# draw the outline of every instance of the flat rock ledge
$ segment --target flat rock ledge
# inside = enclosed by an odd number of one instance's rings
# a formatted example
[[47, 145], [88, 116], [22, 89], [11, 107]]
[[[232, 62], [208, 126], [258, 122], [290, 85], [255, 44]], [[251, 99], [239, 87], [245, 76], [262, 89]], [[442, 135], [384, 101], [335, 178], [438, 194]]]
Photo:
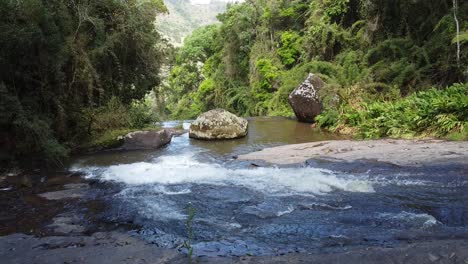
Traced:
[[78, 183], [76, 184], [68, 184], [63, 187], [66, 189], [57, 191], [49, 192], [38, 194], [39, 196], [48, 200], [53, 200], [74, 199], [78, 199], [82, 198], [86, 195], [89, 190], [89, 185], [85, 183]]
[[0, 258], [8, 263], [23, 264], [76, 263], [99, 264], [127, 264], [131, 263], [176, 264], [196, 263], [217, 264], [225, 264], [240, 263], [244, 264], [265, 263], [279, 264], [288, 263], [353, 264], [367, 264], [380, 263], [384, 264], [397, 263], [468, 263], [468, 241], [464, 239], [457, 239], [414, 243], [387, 248], [383, 247], [372, 247], [357, 249], [350, 249], [344, 248], [340, 252], [315, 254], [311, 253], [289, 254], [278, 256], [207, 257], [196, 257], [192, 260], [173, 249], [158, 248], [126, 233], [112, 232], [100, 232], [87, 236], [73, 236], [35, 237], [22, 234], [16, 234], [0, 237]]
[[378, 162], [389, 163], [401, 166], [417, 166], [427, 164], [435, 165], [438, 164], [459, 163], [468, 164], [468, 142], [457, 142], [438, 140], [402, 140], [385, 139], [381, 140], [372, 140], [362, 141], [342, 140], [315, 142], [282, 146], [269, 148], [256, 152], [238, 156], [238, 160], [260, 160], [271, 164], [288, 165], [305, 163], [308, 159], [318, 159], [351, 162], [361, 160], [372, 160]]

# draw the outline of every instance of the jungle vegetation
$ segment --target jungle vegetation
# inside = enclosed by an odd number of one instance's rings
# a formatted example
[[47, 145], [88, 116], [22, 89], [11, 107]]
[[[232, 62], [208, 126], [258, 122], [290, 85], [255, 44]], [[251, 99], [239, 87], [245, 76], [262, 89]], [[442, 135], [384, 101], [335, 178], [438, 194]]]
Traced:
[[105, 145], [118, 134], [145, 127], [156, 119], [192, 119], [202, 112], [215, 108], [224, 108], [241, 116], [294, 116], [286, 98], [290, 92], [301, 83], [310, 72], [319, 75], [328, 85], [320, 92], [325, 111], [316, 120], [320, 127], [364, 137], [400, 137], [431, 136], [468, 139], [468, 2], [456, 0], [423, 1], [416, 0], [247, 0], [242, 3], [229, 4], [225, 13], [218, 15], [219, 23], [199, 28], [186, 38], [183, 46], [175, 50], [158, 32], [157, 18], [168, 12], [162, 0], [2, 0], [0, 6], [0, 164], [21, 160], [22, 164], [60, 164], [71, 152], [94, 141]]
[[221, 0], [211, 0], [211, 2], [207, 4], [192, 4], [190, 0], [163, 0], [169, 12], [159, 18], [157, 22], [158, 31], [160, 31], [164, 37], [168, 38], [174, 46], [181, 46], [184, 39], [196, 29], [202, 26], [218, 23], [216, 16], [226, 10], [226, 2]]
[[174, 119], [192, 119], [202, 112], [217, 107], [224, 108], [243, 116], [294, 116], [287, 100], [289, 93], [303, 81], [309, 72], [317, 74], [328, 84], [321, 94], [325, 110], [317, 119], [319, 125], [334, 131], [359, 135], [363, 137], [403, 136], [408, 137], [421, 135], [442, 136], [455, 133], [457, 138], [467, 138], [468, 79], [468, 3], [455, 0], [422, 1], [404, 0], [248, 0], [243, 3], [230, 5], [225, 13], [218, 16], [222, 24], [206, 26], [195, 31], [178, 51], [167, 83], [156, 90], [160, 98], [164, 98], [165, 113]]
[[165, 57], [165, 49], [167, 45], [156, 30], [154, 21], [159, 14], [167, 12], [162, 0], [96, 0], [5, 0], [0, 2], [0, 160], [2, 164], [15, 160], [20, 160], [28, 166], [37, 160], [50, 164], [59, 164], [78, 144], [110, 129], [140, 127], [144, 126], [152, 116], [145, 101], [139, 101], [154, 87], [160, 83], [159, 73], [161, 64]]

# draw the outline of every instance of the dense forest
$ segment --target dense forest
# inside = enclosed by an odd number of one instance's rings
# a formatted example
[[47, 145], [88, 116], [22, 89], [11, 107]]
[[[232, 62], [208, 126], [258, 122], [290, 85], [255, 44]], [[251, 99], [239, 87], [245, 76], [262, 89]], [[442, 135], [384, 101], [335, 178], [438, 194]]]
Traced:
[[196, 29], [202, 26], [213, 24], [218, 22], [216, 16], [226, 10], [226, 2], [219, 0], [213, 0], [209, 3], [205, 4], [192, 4], [190, 0], [165, 0], [164, 2], [168, 10], [168, 14], [165, 14], [158, 19], [157, 27], [164, 37], [170, 40], [171, 44], [176, 46], [180, 46], [183, 44], [183, 40]]
[[165, 55], [166, 44], [156, 30], [154, 23], [158, 14], [167, 12], [162, 0], [129, 0], [125, 1], [107, 0], [98, 1], [88, 0], [30, 0], [14, 1], [0, 1], [0, 160], [4, 162], [20, 159], [28, 163], [37, 158], [53, 164], [60, 163], [78, 143], [103, 131], [118, 127], [140, 127], [151, 118], [151, 113], [146, 108], [144, 102], [134, 101], [141, 99], [154, 87], [160, 83], [159, 70]]
[[[59, 165], [69, 153], [96, 139], [115, 137], [129, 130], [144, 128], [157, 119], [192, 119], [202, 112], [215, 108], [223, 108], [243, 116], [294, 116], [287, 100], [289, 93], [311, 73], [320, 76], [327, 85], [319, 92], [325, 110], [316, 120], [319, 127], [368, 138], [389, 136], [398, 137], [431, 136], [468, 139], [468, 2], [456, 0], [423, 1], [418, 0], [251, 0], [228, 5], [226, 12], [218, 16], [220, 23], [201, 27], [186, 38], [183, 46], [175, 50], [161, 35], [156, 19], [168, 11], [162, 0], [26, 0], [18, 1], [6, 0], [0, 3], [0, 163], [23, 160], [28, 164], [37, 159]], [[164, 72], [168, 65], [170, 72], [166, 78]]]
[[294, 116], [288, 102], [288, 94], [305, 79], [309, 72], [319, 75], [327, 84], [320, 94], [326, 110], [317, 120], [319, 125], [334, 131], [368, 137], [381, 137], [385, 136], [408, 137], [419, 135], [444, 136], [450, 133], [453, 138], [467, 138], [468, 98], [468, 42], [468, 3], [449, 0], [429, 1], [400, 0], [396, 1], [374, 0], [250, 0], [243, 3], [230, 5], [226, 13], [219, 15], [220, 25], [211, 25], [196, 30], [178, 51], [168, 82], [157, 89], [157, 93], [162, 100], [167, 114], [174, 119], [192, 119], [202, 112], [217, 107], [224, 108], [243, 116]]

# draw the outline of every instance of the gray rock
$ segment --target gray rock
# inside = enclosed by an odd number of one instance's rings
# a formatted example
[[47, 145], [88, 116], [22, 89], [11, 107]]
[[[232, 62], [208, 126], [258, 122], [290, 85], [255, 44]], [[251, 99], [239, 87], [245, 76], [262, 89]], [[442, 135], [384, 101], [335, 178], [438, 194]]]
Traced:
[[322, 112], [322, 103], [318, 95], [318, 91], [323, 88], [325, 84], [319, 77], [315, 75], [310, 73], [304, 82], [292, 92], [289, 96], [288, 100], [298, 120], [302, 122], [308, 122], [312, 123], [315, 122], [315, 117]]
[[177, 137], [182, 135], [189, 132], [188, 131], [188, 130], [183, 129], [171, 128], [165, 128], [165, 130], [169, 132], [173, 137]]
[[[348, 140], [340, 140], [316, 142], [288, 145], [264, 149], [260, 151], [239, 155], [238, 161], [255, 161], [262, 160], [268, 163], [278, 165], [287, 165], [302, 164], [308, 160], [308, 165], [323, 165], [324, 163], [314, 163], [309, 159], [318, 159], [325, 162], [355, 162], [360, 160], [363, 165], [369, 166], [369, 160], [374, 164], [378, 164], [379, 169], [384, 162], [387, 168], [398, 168], [398, 166], [445, 165], [455, 166], [453, 164], [459, 164], [465, 168], [468, 162], [468, 141], [459, 141], [459, 142], [436, 140], [404, 140], [383, 139], [379, 140], [358, 141]], [[460, 154], [445, 156], [441, 155], [442, 152], [452, 151]], [[336, 170], [336, 163], [333, 169]], [[369, 145], [374, 146], [369, 149]], [[349, 170], [354, 167], [348, 167]], [[341, 151], [344, 149], [348, 151]]]
[[341, 246], [341, 247], [352, 244], [353, 240], [350, 238], [346, 236], [342, 235], [332, 235], [325, 239], [323, 239], [322, 246], [327, 247]]
[[225, 110], [221, 109], [215, 109], [202, 114], [191, 124], [189, 134], [190, 138], [210, 140], [217, 139], [234, 139], [243, 137], [247, 135], [248, 121], [233, 114]]
[[206, 191], [205, 195], [211, 199], [217, 200], [221, 200], [225, 203], [244, 203], [249, 202], [252, 198], [250, 194], [245, 191], [236, 189], [228, 188], [216, 187], [218, 188], [211, 189], [207, 191]]
[[1, 263], [29, 264], [72, 263], [101, 264], [111, 263], [113, 264], [136, 263], [146, 263], [159, 264], [176, 263], [185, 264], [189, 262], [187, 258], [173, 249], [159, 248], [140, 239], [132, 236], [126, 233], [113, 232], [96, 234], [90, 236], [72, 232], [61, 236], [45, 237], [39, 237], [29, 236], [22, 234], [16, 234], [0, 237], [0, 255]]
[[293, 212], [295, 208], [291, 205], [284, 205], [276, 199], [266, 201], [256, 205], [248, 206], [244, 207], [242, 211], [243, 213], [257, 216], [259, 218], [263, 219], [274, 218], [282, 216]]
[[53, 223], [47, 226], [53, 230], [53, 232], [58, 233], [66, 234], [77, 233], [81, 233], [85, 231], [85, 227], [79, 224], [79, 223], [83, 221], [78, 217], [74, 215], [68, 214], [61, 214], [63, 215], [59, 215], [53, 219]]
[[48, 192], [39, 194], [39, 196], [48, 200], [54, 200], [73, 199], [77, 199], [84, 198], [86, 194], [89, 190], [89, 185], [87, 184], [68, 184], [64, 186], [67, 189], [52, 192]]
[[127, 134], [123, 139], [124, 141], [123, 146], [120, 148], [127, 150], [152, 149], [156, 149], [166, 145], [171, 142], [173, 133], [165, 129], [157, 131], [138, 131]]
[[433, 253], [429, 253], [428, 256], [428, 257], [431, 262], [435, 262], [439, 260], [440, 260], [440, 256], [432, 254]]

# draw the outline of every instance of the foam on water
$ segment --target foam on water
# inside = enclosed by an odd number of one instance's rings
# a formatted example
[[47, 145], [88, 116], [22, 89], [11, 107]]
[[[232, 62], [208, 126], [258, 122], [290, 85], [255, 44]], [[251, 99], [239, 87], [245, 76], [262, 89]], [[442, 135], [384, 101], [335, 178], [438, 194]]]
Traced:
[[[138, 229], [134, 232], [149, 242], [162, 247], [180, 248], [187, 239], [185, 224], [188, 218], [187, 205], [191, 203], [197, 212], [193, 220], [195, 238], [192, 242], [195, 254], [212, 256], [276, 255], [286, 252], [306, 251], [324, 248], [337, 248], [336, 244], [374, 246], [400, 241], [400, 238], [424, 239], [434, 234], [451, 234], [460, 230], [466, 232], [465, 202], [467, 182], [462, 170], [459, 177], [440, 177], [426, 170], [408, 169], [371, 163], [369, 173], [354, 168], [352, 163], [349, 170], [338, 162], [336, 169], [344, 173], [333, 171], [335, 167], [329, 163], [331, 170], [312, 168], [246, 168], [245, 163], [229, 160], [233, 156], [279, 144], [313, 140], [307, 137], [296, 141], [291, 139], [307, 134], [305, 129], [296, 131], [298, 124], [293, 123], [286, 129], [277, 123], [263, 119], [259, 122], [251, 121], [248, 137], [234, 141], [198, 141], [189, 139], [189, 134], [174, 137], [168, 146], [154, 151], [110, 152], [80, 157], [71, 170], [83, 172], [90, 178], [118, 184], [97, 184], [93, 187], [105, 189], [96, 195], [105, 195], [106, 210], [99, 214], [106, 222], [131, 223]], [[165, 127], [180, 126], [180, 121], [158, 124]]]
[[418, 226], [421, 228], [425, 229], [433, 227], [441, 224], [434, 216], [424, 213], [413, 213], [404, 211], [399, 213], [394, 214], [386, 213], [382, 213], [378, 215], [378, 218], [390, 220], [388, 221], [395, 221], [399, 223], [402, 223], [407, 222]]
[[288, 208], [286, 210], [277, 212], [276, 215], [277, 216], [279, 217], [283, 215], [292, 213], [295, 209], [293, 206], [288, 206]]
[[369, 181], [350, 175], [338, 175], [329, 170], [310, 168], [267, 168], [245, 169], [227, 169], [218, 164], [201, 163], [195, 160], [193, 155], [163, 156], [152, 162], [142, 162], [130, 164], [117, 165], [108, 167], [97, 173], [95, 167], [87, 176], [96, 177], [102, 180], [119, 182], [131, 185], [141, 185], [154, 184], [165, 185], [188, 184], [207, 184], [225, 186], [233, 185], [240, 186], [271, 194], [287, 194], [302, 193], [323, 194], [338, 190], [353, 192], [374, 192], [372, 185]]

